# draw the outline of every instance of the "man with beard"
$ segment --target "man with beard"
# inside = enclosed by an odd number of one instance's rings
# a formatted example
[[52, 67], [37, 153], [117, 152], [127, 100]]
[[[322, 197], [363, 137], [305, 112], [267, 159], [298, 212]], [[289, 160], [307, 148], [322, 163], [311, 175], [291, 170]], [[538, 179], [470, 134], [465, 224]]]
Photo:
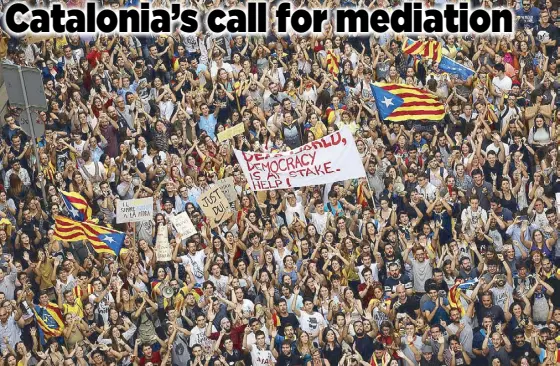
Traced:
[[198, 251], [196, 242], [192, 241], [193, 237], [186, 245], [188, 250], [187, 254], [179, 257], [177, 257], [177, 252], [180, 246], [181, 245], [176, 245], [172, 256], [172, 260], [177, 263], [181, 263], [186, 266], [186, 265], [190, 264], [194, 274], [197, 284], [200, 285], [205, 281], [204, 274], [204, 261], [206, 257], [206, 253], [203, 249]]
[[472, 318], [474, 307], [474, 302], [471, 302], [468, 308], [465, 316], [461, 317], [461, 311], [456, 308], [452, 308], [449, 313], [450, 317], [451, 323], [447, 325], [446, 329], [448, 334], [455, 335], [458, 339], [460, 344], [463, 345], [463, 350], [467, 353], [470, 358], [474, 358], [475, 356], [472, 351], [473, 335], [472, 322]]
[[[388, 276], [384, 283], [384, 289], [386, 296], [389, 296], [394, 299], [397, 295], [396, 291], [398, 285], [403, 284], [407, 295], [408, 296], [413, 296], [412, 283], [406, 274], [401, 274], [399, 263], [393, 262], [388, 265]], [[387, 246], [385, 249], [387, 250]]]
[[[490, 282], [483, 287], [483, 292], [491, 292], [493, 297], [494, 303], [504, 309], [507, 303], [509, 304], [513, 303], [513, 280], [511, 275], [511, 271], [508, 265], [504, 263], [504, 266], [506, 271], [506, 275], [500, 274], [495, 275]], [[503, 254], [498, 254], [499, 259], [503, 261]]]
[[[493, 304], [492, 293], [488, 292], [484, 292], [480, 297], [480, 301], [475, 308], [479, 324], [481, 324], [483, 320], [487, 316], [491, 318], [494, 324], [502, 324], [505, 322], [505, 318], [503, 309], [499, 306]], [[473, 292], [473, 297], [475, 297], [481, 285], [485, 283], [484, 279], [480, 279], [479, 283]]]
[[282, 101], [288, 98], [287, 94], [283, 92], [279, 92], [279, 85], [274, 82], [270, 82], [268, 86], [271, 93], [264, 102], [264, 109], [267, 116], [270, 117], [272, 114], [272, 109], [273, 105], [277, 103], [282, 105]]
[[[510, 358], [509, 354], [512, 350], [512, 346], [507, 336], [503, 335], [502, 332], [501, 327], [499, 327], [498, 331], [493, 332], [489, 337], [491, 330], [490, 326], [487, 330], [486, 336], [482, 346], [482, 350], [484, 355], [490, 360], [497, 358], [499, 359], [502, 365], [510, 365]], [[491, 343], [489, 342], [491, 337]], [[555, 340], [553, 344], [556, 344]]]
[[240, 351], [242, 350], [244, 331], [247, 324], [242, 324], [238, 326], [233, 327], [229, 318], [225, 317], [221, 319], [220, 324], [221, 332], [212, 332], [213, 326], [213, 321], [216, 315], [212, 312], [209, 312], [208, 317], [207, 317], [209, 321], [206, 328], [206, 335], [209, 339], [214, 340], [221, 340], [220, 348], [224, 347], [226, 339], [232, 340], [233, 344], [233, 348]]
[[492, 184], [484, 180], [482, 171], [476, 168], [471, 174], [473, 181], [473, 188], [466, 193], [469, 199], [472, 197], [477, 197], [479, 204], [482, 209], [486, 211], [490, 209], [490, 200], [493, 195], [493, 188]]
[[393, 317], [397, 317], [402, 316], [405, 314], [413, 319], [417, 319], [420, 315], [420, 308], [418, 302], [414, 296], [408, 296], [404, 285], [400, 284], [401, 285], [397, 285], [396, 290], [397, 298], [393, 299], [391, 309]]
[[286, 340], [282, 342], [281, 351], [280, 355], [274, 354], [278, 352], [274, 348], [273, 354], [277, 359], [277, 366], [297, 366], [302, 364], [302, 359], [292, 350], [291, 341]]
[[492, 329], [493, 325], [492, 316], [484, 316], [481, 323], [479, 319], [480, 327], [473, 332], [472, 351], [475, 357], [472, 361], [471, 366], [488, 366], [488, 361], [482, 350], [483, 343], [486, 337], [487, 329]]
[[513, 366], [520, 366], [514, 360], [518, 360], [522, 357], [527, 357], [525, 358], [530, 359], [537, 358], [532, 348], [530, 343], [526, 341], [523, 329], [517, 329], [513, 331], [513, 338], [512, 336], [514, 342], [511, 353], [512, 363]]
[[295, 314], [288, 312], [288, 308], [287, 301], [284, 297], [278, 300], [277, 309], [277, 315], [280, 321], [281, 327], [280, 325], [279, 333], [284, 335], [284, 337], [288, 338], [287, 331], [288, 328], [294, 329], [299, 327], [299, 323]]
[[557, 365], [559, 361], [560, 357], [556, 340], [554, 338], [550, 338], [546, 339], [544, 349], [540, 347], [538, 339], [538, 331], [534, 328], [531, 338], [531, 345], [532, 349], [538, 357], [539, 364], [548, 366]]
[[[425, 292], [425, 282], [433, 276], [432, 265], [435, 264], [435, 257], [430, 257], [426, 261], [426, 254], [430, 255], [424, 247], [420, 246], [413, 246], [413, 242], [408, 242], [406, 248], [403, 253], [403, 257], [406, 263], [410, 264], [412, 268], [412, 272], [414, 287], [417, 296], [422, 296]], [[409, 253], [411, 249], [414, 254], [414, 258], [410, 260]]]
[[[362, 320], [358, 320], [353, 323], [355, 334], [354, 339], [353, 348], [359, 353], [363, 360], [370, 360], [376, 350], [378, 354], [376, 358], [381, 358], [380, 354], [384, 354], [385, 352], [383, 345], [380, 343], [374, 342], [374, 338], [373, 338], [365, 332]], [[382, 365], [385, 365], [389, 363], [379, 363]]]
[[[472, 267], [472, 263], [470, 258], [466, 256], [465, 256], [460, 259], [459, 276], [457, 276], [467, 281], [468, 281], [478, 277], [479, 275], [479, 271], [477, 267]], [[483, 264], [482, 260], [481, 263]]]
[[465, 350], [463, 346], [459, 341], [458, 337], [455, 335], [450, 335], [449, 338], [449, 347], [445, 350], [443, 355], [446, 365], [468, 365], [471, 363], [471, 359]]

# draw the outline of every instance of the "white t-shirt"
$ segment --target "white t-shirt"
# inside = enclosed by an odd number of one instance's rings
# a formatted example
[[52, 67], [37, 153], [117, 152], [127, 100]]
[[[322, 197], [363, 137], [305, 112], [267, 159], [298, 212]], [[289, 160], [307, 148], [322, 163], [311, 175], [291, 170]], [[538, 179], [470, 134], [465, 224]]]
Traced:
[[328, 211], [327, 213], [322, 214], [316, 213], [311, 213], [311, 223], [315, 226], [316, 230], [319, 234], [324, 234], [326, 231], [329, 215]]
[[204, 276], [204, 260], [206, 257], [204, 250], [200, 250], [193, 255], [188, 254], [180, 257], [183, 265], [191, 264], [192, 269], [194, 276], [196, 280], [196, 283], [201, 284], [205, 281]]
[[286, 223], [287, 225], [291, 225], [295, 218], [294, 214], [297, 213], [299, 214], [299, 218], [305, 223], [306, 223], [305, 211], [304, 207], [301, 202], [301, 198], [297, 197], [298, 201], [297, 201], [295, 206], [293, 208], [288, 202], [286, 205], [285, 213], [286, 219]]
[[[305, 311], [301, 311], [301, 314], [298, 320], [300, 324], [300, 328], [310, 334], [317, 335], [319, 334], [319, 330], [320, 326], [326, 327], [327, 324], [324, 318], [320, 313], [316, 312], [309, 314]], [[316, 340], [317, 337], [315, 336], [313, 340]]]
[[[374, 282], [375, 281], [379, 281], [378, 272], [378, 268], [377, 263], [373, 263], [368, 267], [371, 269]], [[357, 267], [358, 273], [361, 283], [365, 283], [365, 279], [363, 278], [362, 271], [362, 270], [367, 267], [364, 265], [362, 265]]]
[[[200, 344], [204, 351], [211, 350], [214, 344], [214, 341], [210, 339], [206, 336], [206, 326], [200, 328], [196, 325], [191, 331], [189, 346], [192, 348], [195, 344]], [[217, 332], [217, 329], [212, 325], [212, 333]]]
[[[109, 291], [105, 296], [97, 305], [96, 310], [95, 308], [95, 313], [101, 315], [105, 323], [109, 322], [108, 321], [108, 315], [111, 302], [112, 303], [114, 303], [114, 299], [111, 293]], [[96, 305], [95, 299], [96, 299], [98, 295], [94, 293], [89, 296], [89, 300], [91, 304]]]
[[256, 346], [253, 346], [251, 350], [252, 365], [255, 366], [270, 366], [270, 362], [275, 363], [276, 361], [274, 357], [271, 352], [267, 349], [263, 350], [259, 350]]
[[218, 278], [210, 274], [209, 279], [215, 286], [217, 292], [222, 296], [225, 297], [226, 295], [226, 290], [228, 281], [228, 277], [222, 275]]

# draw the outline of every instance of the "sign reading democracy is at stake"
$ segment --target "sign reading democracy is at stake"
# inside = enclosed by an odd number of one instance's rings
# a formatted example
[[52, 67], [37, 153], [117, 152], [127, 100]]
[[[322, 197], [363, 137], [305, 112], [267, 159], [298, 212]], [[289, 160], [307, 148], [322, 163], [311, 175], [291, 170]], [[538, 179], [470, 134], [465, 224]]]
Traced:
[[350, 130], [345, 127], [332, 134], [311, 142], [291, 151], [279, 153], [253, 153], [234, 150], [238, 161], [253, 191], [257, 191], [277, 189], [283, 189], [324, 184], [367, 176], [364, 168], [353, 137]]
[[153, 219], [153, 197], [146, 198], [139, 199], [121, 200], [117, 200], [117, 207], [116, 211], [117, 217], [116, 219], [118, 224], [122, 223], [137, 222], [147, 221]]
[[219, 187], [215, 187], [203, 193], [197, 198], [197, 202], [201, 208], [204, 214], [208, 219], [211, 227], [216, 227], [228, 219], [232, 214], [228, 200]]

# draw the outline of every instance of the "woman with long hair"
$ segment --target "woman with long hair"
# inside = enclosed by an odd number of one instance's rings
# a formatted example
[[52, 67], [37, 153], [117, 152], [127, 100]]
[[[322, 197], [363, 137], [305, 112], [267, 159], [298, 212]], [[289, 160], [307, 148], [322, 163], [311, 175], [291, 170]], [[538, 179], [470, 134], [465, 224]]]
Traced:
[[301, 332], [296, 342], [296, 349], [298, 354], [302, 359], [302, 364], [306, 365], [312, 358], [312, 352], [314, 348], [310, 334], [305, 331], [301, 331]]
[[72, 179], [70, 185], [70, 192], [74, 192], [79, 193], [87, 199], [92, 200], [94, 197], [93, 185], [89, 180], [85, 180], [82, 175], [79, 171], [75, 170], [72, 175]]

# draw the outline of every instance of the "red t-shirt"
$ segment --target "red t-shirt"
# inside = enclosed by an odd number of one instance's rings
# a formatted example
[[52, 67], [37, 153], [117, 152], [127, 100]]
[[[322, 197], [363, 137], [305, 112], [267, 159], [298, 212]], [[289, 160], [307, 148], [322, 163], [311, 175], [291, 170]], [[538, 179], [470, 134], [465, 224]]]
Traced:
[[154, 351], [156, 352], [152, 352], [152, 354], [151, 358], [147, 359], [146, 356], [145, 356], [140, 359], [139, 364], [141, 366], [143, 366], [147, 363], [145, 362], [150, 362], [155, 365], [160, 365], [162, 360], [161, 361], [161, 357], [159, 351]]

